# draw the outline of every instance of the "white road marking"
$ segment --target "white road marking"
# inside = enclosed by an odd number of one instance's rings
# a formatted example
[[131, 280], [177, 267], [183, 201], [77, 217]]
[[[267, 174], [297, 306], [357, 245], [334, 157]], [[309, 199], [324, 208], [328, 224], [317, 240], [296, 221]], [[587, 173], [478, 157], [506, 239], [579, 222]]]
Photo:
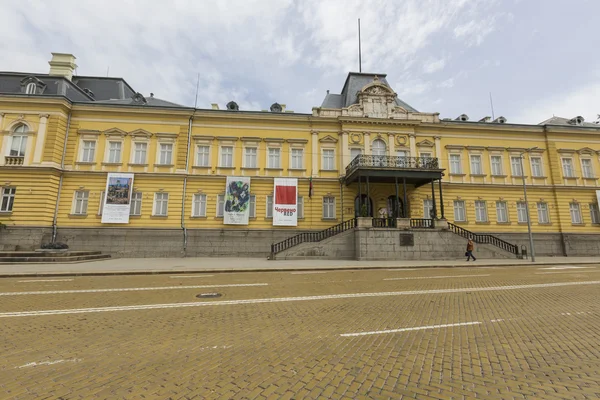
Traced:
[[340, 336], [345, 337], [353, 337], [370, 335], [383, 334], [422, 330], [435, 329], [450, 327], [461, 326], [478, 325], [483, 323], [475, 320], [474, 322], [470, 322], [449, 324], [445, 324], [425, 326], [404, 328], [388, 330], [377, 331], [365, 332], [352, 333], [340, 334]]
[[40, 282], [63, 282], [72, 281], [75, 279], [41, 279], [37, 280], [23, 280], [17, 281], [20, 283]]
[[295, 272], [291, 272], [291, 274], [322, 274], [328, 272], [326, 271], [299, 271]]
[[583, 271], [577, 270], [575, 271], [567, 271], [547, 272], [543, 272], [533, 273], [536, 274], [574, 274], [589, 273], [600, 272], [600, 271], [596, 270], [588, 271]]
[[432, 279], [449, 278], [470, 277], [477, 277], [490, 276], [490, 274], [477, 274], [475, 275], [461, 275], [445, 276], [441, 276], [419, 277], [411, 277], [391, 278], [387, 278], [383, 279], [384, 281], [399, 280], [405, 280], [426, 279]]
[[0, 293], [0, 296], [33, 295], [56, 294], [88, 293], [118, 292], [135, 291], [171, 290], [184, 289], [214, 288], [235, 287], [244, 287], [267, 286], [267, 283], [255, 283], [253, 284], [234, 284], [212, 285], [175, 286], [155, 287], [133, 288], [93, 289], [71, 290], [43, 291], [19, 292], [6, 292]]
[[64, 360], [48, 361], [37, 362], [33, 362], [16, 367], [14, 368], [16, 369], [39, 366], [44, 365], [52, 365], [67, 362], [78, 362], [82, 360], [80, 359], [68, 359]]
[[542, 268], [538, 268], [541, 270], [555, 270], [574, 269], [583, 269], [594, 268], [596, 267], [582, 266], [576, 266], [568, 265], [564, 265], [562, 266], [557, 266]]
[[208, 277], [212, 277], [215, 275], [177, 275], [175, 276], [171, 276], [169, 277], [173, 279], [184, 278], [201, 278]]
[[200, 302], [159, 304], [90, 308], [32, 311], [14, 312], [0, 313], [0, 318], [30, 316], [73, 314], [119, 311], [143, 310], [158, 309], [167, 309], [191, 307], [216, 306], [227, 305], [254, 304], [321, 300], [378, 297], [409, 295], [436, 294], [512, 290], [555, 287], [589, 285], [595, 285], [600, 284], [600, 281], [582, 281], [578, 282], [567, 282], [540, 284], [512, 285], [508, 286], [484, 287], [476, 287], [453, 289], [440, 289], [394, 292], [360, 293], [295, 297], [272, 298], [237, 300]]

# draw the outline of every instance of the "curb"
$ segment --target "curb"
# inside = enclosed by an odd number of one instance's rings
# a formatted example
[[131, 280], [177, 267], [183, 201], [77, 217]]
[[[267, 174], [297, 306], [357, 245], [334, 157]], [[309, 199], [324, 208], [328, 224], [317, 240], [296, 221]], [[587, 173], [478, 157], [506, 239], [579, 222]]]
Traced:
[[492, 264], [478, 265], [461, 263], [444, 265], [419, 265], [389, 266], [342, 266], [320, 267], [292, 267], [256, 268], [211, 268], [180, 270], [150, 270], [94, 271], [36, 272], [30, 272], [0, 273], [0, 278], [46, 277], [83, 276], [110, 276], [129, 275], [133, 276], [148, 275], [157, 275], [200, 274], [209, 273], [213, 274], [238, 273], [277, 272], [344, 271], [352, 271], [400, 269], [424, 269], [447, 268], [479, 268], [502, 267], [511, 267], [520, 266], [524, 267], [537, 266], [549, 266], [561, 264], [588, 265], [596, 265], [600, 264], [599, 262], [588, 261], [578, 262], [568, 262], [559, 261], [555, 262], [513, 263]]

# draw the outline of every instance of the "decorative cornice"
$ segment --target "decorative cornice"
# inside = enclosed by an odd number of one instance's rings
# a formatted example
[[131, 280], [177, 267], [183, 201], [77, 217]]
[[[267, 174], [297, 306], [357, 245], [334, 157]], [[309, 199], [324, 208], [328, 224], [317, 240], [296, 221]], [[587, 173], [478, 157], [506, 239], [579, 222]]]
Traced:
[[585, 147], [578, 150], [577, 149], [577, 153], [581, 155], [582, 154], [590, 154], [590, 155], [595, 153], [596, 151], [588, 147]]
[[263, 140], [266, 142], [274, 142], [281, 143], [285, 142], [285, 139], [281, 138], [264, 138]]
[[435, 145], [434, 143], [426, 139], [422, 141], [417, 143], [417, 147], [434, 147]]
[[132, 137], [144, 137], [149, 138], [153, 136], [154, 135], [150, 132], [146, 130], [142, 129], [137, 129], [129, 133]]
[[308, 143], [308, 140], [306, 139], [287, 139], [286, 141], [289, 143], [299, 143], [304, 144]]
[[107, 130], [102, 133], [107, 136], [119, 136], [123, 137], [127, 136], [127, 132], [115, 127]]
[[192, 135], [192, 139], [193, 139], [196, 141], [202, 140], [205, 141], [210, 141], [214, 140], [215, 137], [214, 136], [196, 135]]
[[488, 146], [485, 148], [489, 151], [505, 151], [506, 149], [505, 147], [493, 146]]
[[337, 143], [338, 141], [339, 140], [329, 135], [327, 135], [327, 136], [319, 140], [319, 142], [324, 143]]
[[215, 138], [219, 141], [235, 141], [239, 140], [239, 138], [234, 136], [220, 136]]
[[560, 153], [567, 153], [571, 154], [576, 152], [576, 150], [574, 149], [557, 149], [557, 152]]
[[101, 131], [97, 130], [79, 129], [77, 132], [78, 135], [92, 135], [99, 136], [101, 133]]
[[485, 146], [466, 146], [466, 149], [469, 150], [485, 150]]
[[259, 137], [251, 137], [247, 136], [245, 137], [241, 137], [240, 140], [244, 142], [259, 142], [263, 139]]
[[466, 147], [463, 145], [446, 145], [445, 148], [448, 149], [453, 149], [462, 150]]

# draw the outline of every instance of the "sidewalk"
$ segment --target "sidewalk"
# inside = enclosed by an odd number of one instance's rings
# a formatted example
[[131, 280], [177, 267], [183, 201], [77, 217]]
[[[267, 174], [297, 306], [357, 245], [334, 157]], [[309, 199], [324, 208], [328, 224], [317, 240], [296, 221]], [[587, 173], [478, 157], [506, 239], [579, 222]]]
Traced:
[[478, 260], [474, 262], [467, 262], [463, 259], [458, 260], [420, 261], [409, 260], [405, 261], [364, 261], [342, 260], [276, 260], [272, 261], [256, 258], [157, 258], [113, 259], [81, 263], [61, 264], [32, 264], [0, 265], [0, 277], [52, 276], [69, 275], [120, 275], [165, 274], [203, 272], [219, 273], [226, 272], [257, 272], [352, 269], [422, 268], [488, 267], [499, 266], [532, 266], [555, 265], [600, 264], [600, 260], [595, 257], [537, 257], [535, 264], [529, 260], [509, 259], [496, 259]]

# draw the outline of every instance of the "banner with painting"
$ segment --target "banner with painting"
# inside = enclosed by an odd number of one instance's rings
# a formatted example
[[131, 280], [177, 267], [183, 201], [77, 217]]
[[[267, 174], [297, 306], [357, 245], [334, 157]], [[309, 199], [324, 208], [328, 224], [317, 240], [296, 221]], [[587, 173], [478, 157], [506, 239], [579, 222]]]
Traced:
[[249, 221], [250, 205], [250, 177], [227, 177], [226, 182], [226, 190], [224, 208], [224, 224], [231, 225], [248, 225]]
[[276, 226], [297, 226], [298, 209], [297, 204], [298, 191], [297, 190], [298, 182], [297, 178], [274, 178], [273, 225]]
[[120, 173], [108, 173], [105, 191], [101, 223], [129, 223], [130, 208], [133, 186], [134, 174]]

